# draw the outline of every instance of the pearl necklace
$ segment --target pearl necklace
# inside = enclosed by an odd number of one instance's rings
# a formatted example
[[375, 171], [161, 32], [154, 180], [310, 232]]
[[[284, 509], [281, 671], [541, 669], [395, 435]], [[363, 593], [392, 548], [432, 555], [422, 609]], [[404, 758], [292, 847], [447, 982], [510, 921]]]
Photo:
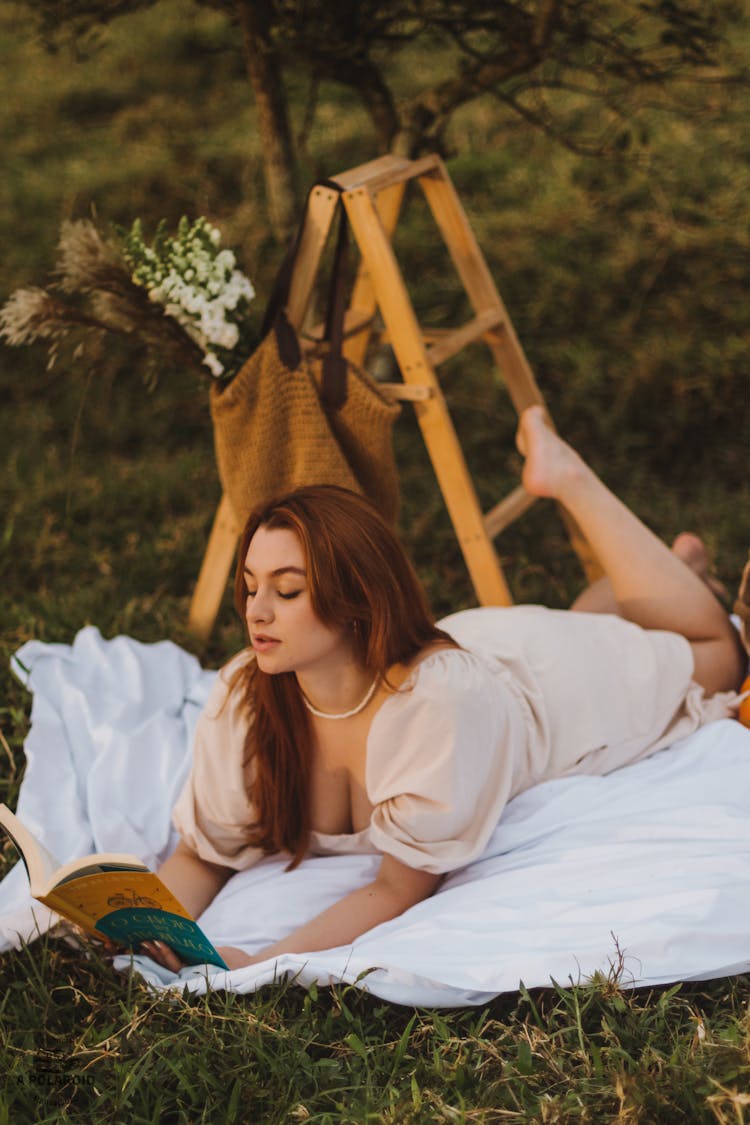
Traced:
[[323, 719], [336, 720], [342, 720], [356, 715], [363, 711], [374, 695], [380, 677], [376, 676], [364, 697], [355, 707], [348, 711], [334, 714], [322, 711], [313, 706], [300, 687], [300, 691], [304, 705], [314, 715]]

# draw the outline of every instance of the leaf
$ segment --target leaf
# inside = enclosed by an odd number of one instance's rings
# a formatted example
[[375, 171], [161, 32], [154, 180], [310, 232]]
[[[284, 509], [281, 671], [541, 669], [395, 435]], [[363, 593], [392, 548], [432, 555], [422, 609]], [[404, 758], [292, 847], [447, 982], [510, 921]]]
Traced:
[[345, 1037], [345, 1042], [367, 1063], [368, 1055], [367, 1049], [359, 1036], [356, 1033], [352, 1032]]

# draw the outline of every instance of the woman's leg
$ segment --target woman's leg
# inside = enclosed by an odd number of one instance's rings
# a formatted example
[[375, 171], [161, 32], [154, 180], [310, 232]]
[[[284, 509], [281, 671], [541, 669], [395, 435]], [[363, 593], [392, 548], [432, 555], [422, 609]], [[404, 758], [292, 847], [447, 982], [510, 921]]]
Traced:
[[[670, 548], [673, 554], [689, 567], [705, 582], [716, 597], [728, 604], [730, 596], [726, 588], [711, 572], [709, 556], [704, 543], [699, 537], [689, 532], [682, 532], [676, 538]], [[617, 613], [618, 609], [609, 578], [603, 577], [594, 581], [580, 593], [570, 607], [572, 610], [591, 613]]]
[[669, 630], [684, 635], [693, 649], [696, 681], [709, 693], [738, 687], [744, 666], [736, 631], [704, 581], [645, 526], [604, 484], [573, 450], [547, 425], [543, 409], [536, 405], [524, 411], [519, 422], [518, 446], [525, 459], [522, 481], [529, 494], [556, 499], [571, 513], [594, 551], [611, 586], [617, 613], [644, 628]]

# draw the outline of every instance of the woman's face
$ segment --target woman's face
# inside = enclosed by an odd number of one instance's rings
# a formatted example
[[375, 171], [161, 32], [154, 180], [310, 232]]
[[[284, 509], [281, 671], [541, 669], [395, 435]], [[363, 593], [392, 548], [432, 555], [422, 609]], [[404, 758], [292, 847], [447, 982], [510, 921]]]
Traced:
[[245, 578], [247, 593], [245, 612], [250, 639], [260, 670], [270, 674], [289, 671], [302, 672], [330, 664], [333, 669], [343, 661], [353, 659], [351, 646], [343, 630], [330, 628], [322, 623], [313, 610], [304, 553], [297, 533], [285, 528], [270, 529], [261, 525], [252, 537], [245, 559]]

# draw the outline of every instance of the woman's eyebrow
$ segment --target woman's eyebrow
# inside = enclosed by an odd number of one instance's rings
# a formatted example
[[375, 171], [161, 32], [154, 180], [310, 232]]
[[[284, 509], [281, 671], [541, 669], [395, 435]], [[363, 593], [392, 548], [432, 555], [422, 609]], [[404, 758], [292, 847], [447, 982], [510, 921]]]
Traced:
[[[293, 566], [286, 566], [275, 569], [271, 573], [271, 577], [277, 577], [284, 574], [289, 573], [297, 574], [303, 577], [306, 577], [306, 572], [304, 569]], [[254, 577], [253, 572], [246, 566], [244, 569], [244, 573], [250, 577]]]

